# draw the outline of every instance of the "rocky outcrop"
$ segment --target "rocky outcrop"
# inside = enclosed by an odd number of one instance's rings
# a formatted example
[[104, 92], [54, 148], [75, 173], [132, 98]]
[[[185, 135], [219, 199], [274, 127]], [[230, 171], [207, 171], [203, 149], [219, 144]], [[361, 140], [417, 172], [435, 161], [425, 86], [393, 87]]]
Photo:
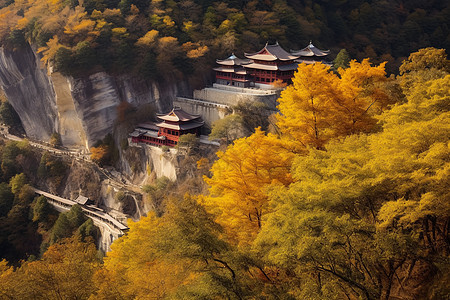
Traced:
[[175, 80], [162, 84], [154, 82], [149, 82], [130, 75], [113, 76], [104, 72], [100, 72], [81, 78], [75, 78], [65, 77], [58, 73], [52, 73], [48, 76], [47, 70], [42, 67], [39, 55], [29, 46], [22, 49], [11, 51], [0, 47], [0, 83], [9, 101], [19, 115], [26, 133], [29, 137], [44, 141], [48, 141], [53, 132], [59, 132], [64, 145], [70, 147], [89, 148], [98, 140], [103, 139], [108, 133], [112, 133], [117, 117], [117, 107], [121, 101], [126, 101], [136, 107], [146, 104], [153, 104], [158, 112], [166, 112], [170, 110], [174, 98], [178, 95], [190, 95], [190, 85], [183, 81]]
[[47, 75], [46, 70], [41, 68], [39, 59], [34, 51], [29, 46], [15, 51], [10, 51], [0, 48], [0, 83], [9, 101], [20, 117], [23, 126], [28, 136], [39, 140], [48, 141], [53, 131], [57, 131], [58, 124], [55, 94], [52, 81]]

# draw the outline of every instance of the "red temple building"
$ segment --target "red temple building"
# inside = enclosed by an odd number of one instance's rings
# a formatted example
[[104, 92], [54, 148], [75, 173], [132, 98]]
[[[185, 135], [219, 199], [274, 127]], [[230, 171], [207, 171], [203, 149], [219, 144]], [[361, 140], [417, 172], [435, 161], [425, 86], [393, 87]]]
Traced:
[[251, 62], [251, 61], [247, 59], [240, 59], [233, 54], [226, 59], [222, 60], [216, 60], [216, 62], [219, 66], [213, 69], [216, 71], [216, 83], [226, 85], [230, 85], [240, 87], [249, 87], [251, 82], [249, 72], [243, 67]]
[[181, 135], [190, 133], [200, 135], [200, 130], [204, 123], [200, 115], [193, 115], [188, 113], [177, 107], [175, 107], [172, 111], [166, 114], [158, 114], [157, 117], [160, 121], [140, 124], [130, 136], [133, 143], [144, 143], [159, 146], [176, 146]]
[[219, 66], [214, 69], [216, 72], [216, 83], [226, 85], [230, 85], [240, 87], [249, 87], [258, 84], [270, 84], [277, 80], [284, 82], [289, 83], [298, 67], [298, 63], [311, 63], [320, 62], [330, 65], [332, 64], [323, 60], [329, 54], [330, 50], [321, 50], [317, 48], [311, 43], [306, 47], [300, 50], [289, 53], [282, 48], [278, 43], [272, 45], [266, 44], [264, 48], [257, 52], [249, 54], [245, 53], [246, 59], [241, 59], [233, 55], [226, 59], [216, 61]]
[[264, 48], [257, 52], [252, 54], [244, 53], [247, 58], [252, 60], [253, 62], [244, 66], [249, 72], [255, 83], [270, 84], [276, 80], [280, 80], [284, 82], [289, 82], [298, 66], [298, 64], [294, 61], [299, 57], [285, 51], [277, 42], [273, 45], [266, 44]]

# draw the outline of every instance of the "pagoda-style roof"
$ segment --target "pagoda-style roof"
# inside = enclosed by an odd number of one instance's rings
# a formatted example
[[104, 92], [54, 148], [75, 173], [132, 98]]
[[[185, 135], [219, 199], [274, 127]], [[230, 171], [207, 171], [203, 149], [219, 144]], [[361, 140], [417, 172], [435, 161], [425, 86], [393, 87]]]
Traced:
[[[190, 114], [184, 111], [179, 107], [174, 107], [171, 112], [170, 112], [166, 114], [157, 114], [157, 117], [165, 121], [180, 122], [186, 122], [198, 119], [202, 116], [198, 115]], [[155, 125], [159, 126], [160, 122], [159, 124]]]
[[233, 68], [228, 68], [220, 67], [216, 67], [218, 68], [213, 68], [214, 71], [226, 72], [230, 73], [234, 73], [235, 71], [235, 69]]
[[241, 75], [245, 75], [249, 73], [244, 68], [240, 67], [234, 68], [219, 67], [212, 70], [217, 71], [228, 73], [233, 73]]
[[310, 41], [310, 44], [306, 47], [300, 50], [294, 51], [296, 50], [291, 50], [292, 55], [295, 55], [301, 57], [315, 57], [313, 56], [320, 57], [327, 56], [330, 52], [330, 50], [323, 50], [316, 48]]
[[250, 60], [248, 59], [241, 59], [234, 55], [234, 52], [231, 56], [226, 59], [222, 60], [216, 60], [216, 63], [221, 65], [234, 66], [239, 66], [244, 65], [250, 63]]
[[257, 69], [261, 70], [280, 71], [288, 71], [295, 70], [298, 68], [298, 64], [296, 63], [294, 63], [286, 65], [268, 65], [256, 63], [251, 63], [253, 64], [246, 65], [246, 68]]
[[286, 51], [276, 42], [275, 44], [271, 45], [266, 44], [264, 48], [257, 52], [251, 54], [245, 53], [245, 56], [249, 59], [267, 61], [273, 61], [277, 60], [284, 61], [293, 60], [299, 58], [299, 56], [292, 54], [291, 54]]
[[204, 121], [197, 120], [195, 121], [194, 121], [187, 123], [172, 124], [163, 122], [155, 124], [159, 127], [166, 128], [174, 130], [188, 130], [200, 127], [204, 125]]

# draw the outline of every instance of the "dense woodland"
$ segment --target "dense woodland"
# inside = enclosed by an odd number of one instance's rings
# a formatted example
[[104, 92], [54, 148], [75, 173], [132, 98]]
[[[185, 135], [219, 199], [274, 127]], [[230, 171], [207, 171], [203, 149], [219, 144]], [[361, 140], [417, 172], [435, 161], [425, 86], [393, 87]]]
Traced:
[[[427, 48], [411, 54], [402, 64], [397, 77], [387, 77], [384, 64], [374, 65], [367, 60], [351, 62], [348, 68], [333, 72], [321, 64], [301, 65], [290, 86], [282, 92], [277, 113], [267, 132], [257, 128], [250, 136], [237, 139], [220, 152], [210, 169], [208, 159], [196, 156], [195, 147], [187, 151], [188, 157], [197, 158], [197, 172], [189, 184], [196, 190], [162, 179], [144, 189], [159, 208], [137, 222], [129, 222], [130, 231], [112, 244], [112, 250], [101, 261], [92, 242], [82, 240], [79, 234], [53, 244], [36, 260], [12, 266], [5, 260], [0, 265], [0, 297], [10, 299], [334, 299], [445, 299], [449, 297], [450, 159], [450, 63], [444, 50]], [[2, 184], [2, 193], [12, 198], [17, 186], [13, 178], [9, 186]], [[2, 170], [8, 156], [7, 144], [2, 152]], [[203, 174], [206, 190], [200, 188], [199, 174]]]
[[133, 73], [145, 78], [171, 80], [185, 76], [196, 78], [199, 85], [208, 76], [215, 59], [228, 57], [232, 52], [242, 56], [244, 51], [250, 53], [259, 50], [267, 41], [272, 42], [276, 40], [286, 49], [299, 49], [304, 47], [312, 40], [317, 47], [333, 50], [333, 55], [346, 48], [351, 57], [360, 60], [368, 58], [377, 63], [388, 61], [387, 73], [394, 73], [409, 53], [425, 47], [450, 49], [450, 8], [447, 1], [437, 0], [384, 1], [342, 0], [337, 1], [285, 0], [250, 1], [234, 0], [219, 1], [191, 0], [176, 1], [166, 0], [32, 0], [27, 1], [1, 0], [0, 6], [0, 44], [13, 49], [23, 47], [28, 40], [42, 52], [44, 62], [51, 62], [55, 68], [63, 73], [80, 76], [103, 69], [111, 73]]
[[[322, 64], [300, 65], [291, 84], [282, 92], [277, 113], [267, 118], [263, 107], [242, 104], [212, 128], [212, 135], [223, 140], [226, 146], [214, 157], [203, 157], [194, 138], [186, 136], [178, 149], [185, 154], [183, 173], [178, 183], [162, 178], [143, 188], [154, 209], [138, 222], [129, 222], [130, 231], [112, 245], [112, 251], [102, 258], [95, 247], [96, 229], [77, 206], [64, 215], [53, 211], [43, 197], [35, 197], [28, 184], [43, 184], [54, 188], [65, 183], [69, 166], [61, 159], [34, 152], [26, 142], [10, 142], [0, 145], [0, 272], [0, 298], [11, 299], [356, 299], [445, 299], [449, 298], [450, 206], [450, 63], [445, 52], [436, 48], [450, 49], [450, 8], [447, 2], [438, 0], [391, 1], [373, 0], [306, 1], [300, 0], [255, 1], [155, 0], [0, 0], [0, 43], [5, 48], [17, 50], [30, 44], [41, 53], [43, 62], [66, 75], [82, 76], [99, 71], [134, 74], [149, 80], [171, 80], [189, 77], [201, 85], [209, 75], [215, 59], [259, 50], [265, 43], [277, 41], [286, 49], [301, 49], [311, 41], [318, 47], [332, 50], [334, 56], [343, 48], [355, 60], [332, 71]], [[101, 165], [116, 163], [118, 155], [113, 138], [105, 137], [95, 148], [93, 159]], [[0, 107], [2, 122], [13, 125], [18, 119], [6, 101]]]

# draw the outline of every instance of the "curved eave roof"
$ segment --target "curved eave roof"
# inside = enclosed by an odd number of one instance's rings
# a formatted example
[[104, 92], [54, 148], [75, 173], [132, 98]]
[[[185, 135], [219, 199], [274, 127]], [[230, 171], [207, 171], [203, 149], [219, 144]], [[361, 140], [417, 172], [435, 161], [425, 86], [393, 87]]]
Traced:
[[311, 57], [315, 56], [320, 57], [327, 56], [330, 52], [330, 50], [323, 50], [316, 48], [311, 42], [308, 46], [302, 49], [297, 51], [293, 50], [291, 50], [291, 53], [300, 57]]
[[176, 122], [180, 121], [184, 122], [193, 120], [197, 119], [201, 117], [200, 115], [196, 115], [190, 114], [177, 107], [167, 114], [157, 114], [157, 118], [167, 121], [171, 121]]
[[266, 44], [264, 48], [259, 51], [255, 53], [245, 53], [245, 56], [250, 59], [269, 61], [273, 61], [278, 60], [282, 61], [293, 60], [298, 58], [298, 56], [291, 54], [286, 51], [277, 43], [273, 45], [270, 45]]
[[166, 128], [174, 130], [187, 130], [196, 128], [200, 127], [204, 125], [204, 121], [200, 121], [198, 122], [193, 122], [177, 124], [169, 124], [164, 122], [158, 123], [156, 125], [163, 128]]
[[233, 73], [235, 72], [234, 68], [227, 68], [220, 67], [216, 68], [213, 68], [214, 71], [224, 72]]
[[237, 65], [236, 66], [244, 65], [250, 63], [250, 60], [248, 59], [243, 59], [236, 57], [233, 53], [231, 56], [226, 59], [222, 60], [216, 60], [216, 63], [222, 65], [233, 66]]

